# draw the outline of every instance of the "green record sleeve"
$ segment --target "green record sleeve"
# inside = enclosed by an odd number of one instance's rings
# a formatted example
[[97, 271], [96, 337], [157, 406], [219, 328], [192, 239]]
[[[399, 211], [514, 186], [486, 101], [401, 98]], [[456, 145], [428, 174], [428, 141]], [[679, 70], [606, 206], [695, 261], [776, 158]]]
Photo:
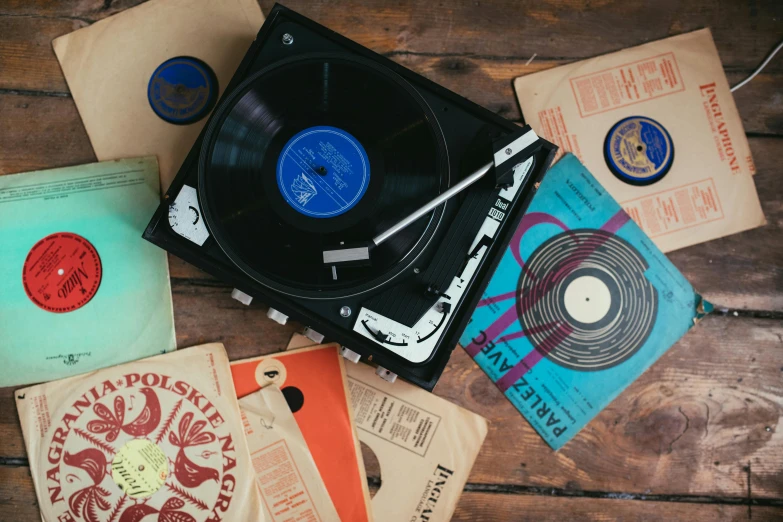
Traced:
[[0, 362], [0, 386], [20, 385], [63, 378], [176, 349], [171, 292], [166, 253], [140, 238], [147, 221], [159, 204], [159, 180], [157, 160], [153, 157], [97, 163], [0, 177]]

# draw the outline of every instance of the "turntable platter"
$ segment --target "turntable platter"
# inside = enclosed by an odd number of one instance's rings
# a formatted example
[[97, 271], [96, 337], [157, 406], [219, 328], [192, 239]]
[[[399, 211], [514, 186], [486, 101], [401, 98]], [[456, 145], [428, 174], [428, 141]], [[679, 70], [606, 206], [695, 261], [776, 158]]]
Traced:
[[321, 262], [324, 247], [371, 238], [449, 187], [449, 172], [442, 135], [428, 106], [403, 79], [362, 59], [312, 55], [278, 64], [251, 77], [226, 101], [208, 128], [200, 161], [199, 181], [203, 215], [222, 250], [256, 281], [290, 294], [306, 297], [331, 297], [357, 294], [372, 288], [408, 267], [438, 227], [443, 208], [434, 210], [377, 250], [372, 266], [333, 269]]

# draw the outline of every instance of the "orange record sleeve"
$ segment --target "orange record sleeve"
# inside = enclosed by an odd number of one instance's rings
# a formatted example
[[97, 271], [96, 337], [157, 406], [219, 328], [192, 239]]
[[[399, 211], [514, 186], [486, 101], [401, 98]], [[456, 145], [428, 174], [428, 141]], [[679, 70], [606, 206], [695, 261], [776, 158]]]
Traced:
[[281, 389], [287, 400], [341, 520], [348, 522], [371, 522], [370, 499], [364, 466], [347, 390], [347, 380], [342, 356], [338, 352], [338, 344], [326, 345], [272, 354], [260, 357], [231, 362], [231, 370], [238, 398], [254, 392], [269, 384], [275, 384]]

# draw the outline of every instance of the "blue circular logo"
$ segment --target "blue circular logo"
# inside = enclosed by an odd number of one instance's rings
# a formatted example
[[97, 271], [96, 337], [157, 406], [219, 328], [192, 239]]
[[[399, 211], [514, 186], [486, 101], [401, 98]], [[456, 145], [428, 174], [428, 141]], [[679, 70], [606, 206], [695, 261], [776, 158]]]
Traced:
[[604, 145], [604, 155], [608, 166], [615, 176], [627, 183], [637, 185], [648, 185], [660, 180], [668, 173], [673, 161], [674, 149], [671, 137], [666, 129], [658, 122], [650, 118], [639, 116], [632, 116], [621, 120], [612, 127], [607, 135]]
[[218, 90], [218, 81], [216, 76], [209, 66], [202, 61], [195, 58], [182, 56], [170, 59], [164, 62], [153, 72], [148, 85], [148, 97], [151, 108], [160, 118], [169, 123], [182, 125], [192, 123], [201, 119], [209, 113], [217, 100]]
[[284, 146], [277, 162], [277, 184], [283, 198], [289, 205], [302, 214], [316, 218], [326, 218], [338, 216], [350, 210], [359, 202], [366, 191], [370, 180], [370, 168], [369, 159], [365, 150], [355, 137], [341, 129], [329, 126], [314, 126], [297, 133]]

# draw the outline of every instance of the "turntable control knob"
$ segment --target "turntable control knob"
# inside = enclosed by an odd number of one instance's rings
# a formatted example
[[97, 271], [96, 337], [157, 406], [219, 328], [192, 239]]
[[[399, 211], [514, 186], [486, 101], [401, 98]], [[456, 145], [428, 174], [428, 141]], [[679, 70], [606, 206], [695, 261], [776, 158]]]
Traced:
[[324, 335], [318, 332], [310, 327], [306, 327], [304, 331], [304, 335], [308, 338], [314, 342], [318, 344], [323, 343]]
[[270, 307], [267, 313], [267, 317], [280, 324], [285, 325], [288, 319], [288, 316], [275, 309]]
[[251, 304], [253, 297], [240, 290], [236, 288], [232, 290], [231, 295], [232, 298], [247, 306]]
[[340, 347], [340, 354], [346, 359], [354, 363], [358, 363], [361, 357], [360, 354], [344, 346]]

